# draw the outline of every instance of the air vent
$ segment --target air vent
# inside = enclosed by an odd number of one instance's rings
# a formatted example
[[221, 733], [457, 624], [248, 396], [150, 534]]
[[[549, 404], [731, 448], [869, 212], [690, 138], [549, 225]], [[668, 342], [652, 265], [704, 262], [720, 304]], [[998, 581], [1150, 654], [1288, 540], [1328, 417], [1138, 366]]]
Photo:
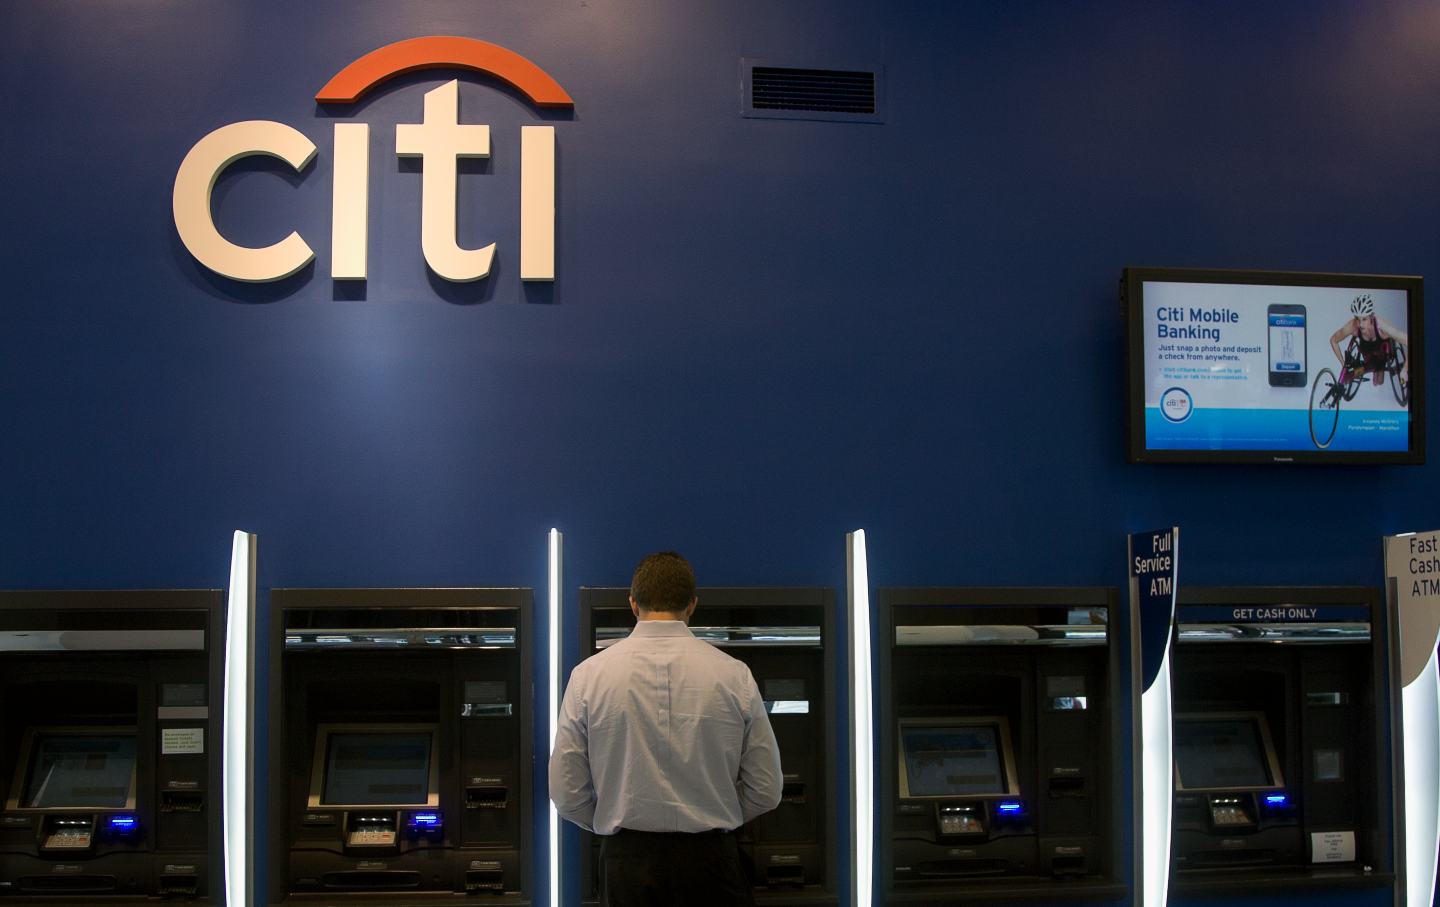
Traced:
[[786, 67], [747, 59], [742, 61], [742, 115], [749, 117], [879, 123], [883, 121], [881, 105], [883, 71], [880, 67], [808, 68]]

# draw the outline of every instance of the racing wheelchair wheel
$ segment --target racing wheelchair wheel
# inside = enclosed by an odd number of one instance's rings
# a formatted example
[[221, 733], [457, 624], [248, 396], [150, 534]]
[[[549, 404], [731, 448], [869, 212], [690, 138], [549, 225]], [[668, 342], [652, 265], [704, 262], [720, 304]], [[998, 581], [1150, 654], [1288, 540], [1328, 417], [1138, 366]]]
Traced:
[[1344, 395], [1345, 386], [1339, 385], [1333, 371], [1327, 367], [1318, 372], [1313, 383], [1309, 409], [1309, 429], [1312, 440], [1318, 449], [1326, 449], [1332, 441], [1337, 427], [1340, 403]]

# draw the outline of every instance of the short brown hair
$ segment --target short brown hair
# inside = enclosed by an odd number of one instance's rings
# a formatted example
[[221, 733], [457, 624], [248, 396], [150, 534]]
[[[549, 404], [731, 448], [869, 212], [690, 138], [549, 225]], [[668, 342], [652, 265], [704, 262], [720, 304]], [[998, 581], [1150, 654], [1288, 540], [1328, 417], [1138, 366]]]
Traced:
[[630, 595], [640, 610], [651, 612], [682, 612], [696, 599], [696, 582], [692, 567], [682, 555], [672, 551], [654, 553], [647, 556], [638, 564], [633, 574]]

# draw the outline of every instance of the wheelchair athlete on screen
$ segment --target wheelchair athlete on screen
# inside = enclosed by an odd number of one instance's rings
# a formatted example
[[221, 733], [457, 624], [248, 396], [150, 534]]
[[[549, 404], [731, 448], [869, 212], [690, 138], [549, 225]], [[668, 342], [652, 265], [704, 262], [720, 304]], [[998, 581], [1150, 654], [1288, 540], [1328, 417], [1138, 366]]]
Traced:
[[[1372, 298], [1367, 294], [1356, 297], [1350, 306], [1351, 316], [1330, 338], [1330, 346], [1342, 368], [1340, 382], [1344, 384], [1369, 374], [1373, 385], [1381, 385], [1387, 372], [1398, 370], [1398, 379], [1402, 388], [1408, 386], [1408, 360], [1405, 354], [1408, 343], [1408, 336], [1376, 315]], [[1348, 337], [1350, 341], [1342, 353], [1340, 343]]]

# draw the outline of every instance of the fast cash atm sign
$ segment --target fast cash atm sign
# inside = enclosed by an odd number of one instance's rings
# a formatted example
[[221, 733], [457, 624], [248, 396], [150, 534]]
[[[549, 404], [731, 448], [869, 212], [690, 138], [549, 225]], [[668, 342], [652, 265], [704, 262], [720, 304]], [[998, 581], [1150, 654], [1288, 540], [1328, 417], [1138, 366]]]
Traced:
[[[314, 158], [318, 148], [294, 127], [274, 121], [255, 120], [228, 124], [209, 133], [190, 149], [177, 172], [173, 193], [173, 220], [182, 243], [201, 264], [224, 277], [250, 282], [276, 281], [294, 274], [315, 258], [312, 248], [296, 231], [264, 248], [241, 247], [223, 237], [213, 221], [211, 195], [219, 175], [236, 160], [260, 154], [281, 159], [300, 173]], [[475, 281], [489, 275], [497, 243], [477, 249], [461, 249], [456, 236], [458, 158], [490, 156], [490, 133], [488, 125], [459, 123], [457, 80], [425, 93], [423, 122], [395, 126], [396, 155], [422, 159], [421, 247], [428, 266], [438, 277], [455, 282]], [[334, 105], [353, 104], [378, 85], [398, 75], [423, 69], [452, 68], [489, 74], [513, 85], [537, 108], [573, 108], [573, 100], [554, 78], [527, 59], [498, 45], [463, 37], [429, 36], [400, 41], [366, 54], [341, 70], [314, 96], [317, 102]], [[347, 122], [333, 124], [334, 181], [332, 195], [331, 278], [338, 280], [363, 280], [367, 278], [369, 124]], [[555, 279], [555, 132], [552, 126], [521, 127], [520, 277], [525, 281], [550, 281]]]

